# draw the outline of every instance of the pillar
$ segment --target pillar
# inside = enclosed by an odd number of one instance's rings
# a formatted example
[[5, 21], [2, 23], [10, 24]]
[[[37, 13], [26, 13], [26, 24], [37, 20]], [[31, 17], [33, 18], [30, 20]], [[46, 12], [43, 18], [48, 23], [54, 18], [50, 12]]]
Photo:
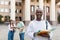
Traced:
[[15, 0], [10, 0], [11, 2], [11, 6], [10, 4], [11, 9], [10, 18], [13, 20], [15, 20]]

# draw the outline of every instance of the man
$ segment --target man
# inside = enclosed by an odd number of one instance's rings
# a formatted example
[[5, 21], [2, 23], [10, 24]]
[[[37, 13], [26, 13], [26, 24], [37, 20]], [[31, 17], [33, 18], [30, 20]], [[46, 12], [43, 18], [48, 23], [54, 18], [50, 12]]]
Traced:
[[24, 23], [18, 19], [16, 20], [18, 31], [19, 29], [19, 34], [20, 40], [24, 40]]
[[[32, 38], [34, 40], [50, 40], [52, 36], [52, 32], [48, 31], [47, 30], [51, 30], [52, 29], [50, 23], [49, 25], [48, 21], [44, 20], [41, 20], [41, 19], [43, 12], [41, 9], [37, 9], [36, 12], [36, 19], [29, 23], [26, 33], [26, 34]], [[45, 30], [47, 31], [47, 35], [46, 36], [44, 35], [39, 34], [38, 36], [38, 33], [42, 33], [39, 31], [45, 31]]]

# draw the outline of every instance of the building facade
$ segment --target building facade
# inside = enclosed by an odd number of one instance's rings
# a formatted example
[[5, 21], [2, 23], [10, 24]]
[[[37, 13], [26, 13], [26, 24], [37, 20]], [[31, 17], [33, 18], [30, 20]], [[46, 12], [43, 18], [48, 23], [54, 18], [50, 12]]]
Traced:
[[48, 19], [46, 20], [53, 22], [51, 23], [55, 24], [59, 21], [57, 21], [58, 13], [57, 13], [59, 9], [60, 8], [58, 3], [60, 2], [59, 0], [0, 0], [0, 15], [2, 15], [5, 19], [7, 15], [8, 20], [7, 18], [6, 20], [8, 21], [9, 18], [8, 17], [9, 15], [11, 19], [15, 20], [15, 18], [20, 18], [21, 21], [26, 21], [27, 23], [32, 20], [35, 19], [35, 12], [37, 8], [41, 8], [43, 11], [44, 12], [43, 15], [42, 19], [46, 19], [44, 20]]

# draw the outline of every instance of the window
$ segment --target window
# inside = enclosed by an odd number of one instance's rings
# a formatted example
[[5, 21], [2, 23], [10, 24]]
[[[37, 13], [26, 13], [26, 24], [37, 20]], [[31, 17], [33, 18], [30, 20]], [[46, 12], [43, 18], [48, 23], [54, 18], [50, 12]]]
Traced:
[[17, 8], [17, 13], [19, 13], [19, 10]]
[[21, 2], [19, 2], [19, 6], [21, 6]]
[[15, 5], [17, 6], [21, 6], [21, 2], [16, 2]]
[[51, 0], [46, 0], [47, 3], [51, 2], [49, 1]]
[[0, 1], [0, 4], [3, 5], [8, 5], [9, 3], [9, 1]]
[[37, 6], [37, 10], [39, 7], [40, 6]]
[[45, 9], [45, 5], [43, 9], [44, 9], [44, 13], [46, 10], [46, 13], [49, 13], [50, 11], [49, 5], [48, 7], [47, 5]]
[[31, 2], [34, 2], [36, 0], [31, 0]]
[[18, 2], [16, 2], [15, 5], [18, 6]]
[[15, 13], [17, 13], [17, 9], [16, 8]]
[[8, 5], [10, 3], [7, 1], [5, 1], [5, 5]]
[[0, 12], [4, 12], [4, 9], [2, 8], [0, 8]]
[[20, 21], [22, 21], [22, 17], [19, 17]]
[[39, 2], [39, 0], [36, 1]]
[[22, 0], [23, 4], [25, 0]]
[[46, 7], [46, 11], [48, 14], [48, 7]]
[[20, 8], [19, 13], [22, 13], [22, 10]]
[[9, 13], [11, 13], [11, 9], [9, 9]]
[[3, 5], [4, 3], [4, 1], [0, 1], [0, 4]]
[[0, 8], [0, 12], [9, 12], [9, 9], [5, 8], [4, 10], [4, 8]]
[[15, 19], [21, 21], [22, 21], [22, 17], [21, 16], [17, 17], [16, 15]]
[[33, 5], [31, 5], [31, 12], [35, 12], [35, 6]]
[[60, 9], [60, 4], [59, 7]]
[[17, 9], [16, 8], [15, 13], [19, 13], [19, 10]]
[[5, 9], [4, 12], [9, 12], [9, 9]]
[[9, 4], [10, 6], [10, 2], [9, 0]]
[[31, 21], [35, 19], [35, 15], [31, 15]]
[[32, 6], [31, 8], [33, 13], [34, 10], [33, 9], [34, 7]]
[[46, 6], [46, 10], [48, 14], [50, 11], [50, 10], [49, 6]]

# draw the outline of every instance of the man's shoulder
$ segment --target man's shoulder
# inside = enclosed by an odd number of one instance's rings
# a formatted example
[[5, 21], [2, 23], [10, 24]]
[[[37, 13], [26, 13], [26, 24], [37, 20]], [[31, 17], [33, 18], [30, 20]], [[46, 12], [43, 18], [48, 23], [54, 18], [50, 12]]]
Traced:
[[32, 24], [36, 21], [34, 20], [32, 21], [30, 21], [29, 24]]
[[[31, 21], [29, 22], [32, 23], [36, 22], [36, 20], [35, 20]], [[46, 20], [40, 20], [43, 22], [48, 21]]]
[[29, 22], [32, 23], [36, 21], [34, 20], [32, 21]]
[[43, 20], [41, 21], [46, 22], [47, 21], [48, 23], [48, 20]]

